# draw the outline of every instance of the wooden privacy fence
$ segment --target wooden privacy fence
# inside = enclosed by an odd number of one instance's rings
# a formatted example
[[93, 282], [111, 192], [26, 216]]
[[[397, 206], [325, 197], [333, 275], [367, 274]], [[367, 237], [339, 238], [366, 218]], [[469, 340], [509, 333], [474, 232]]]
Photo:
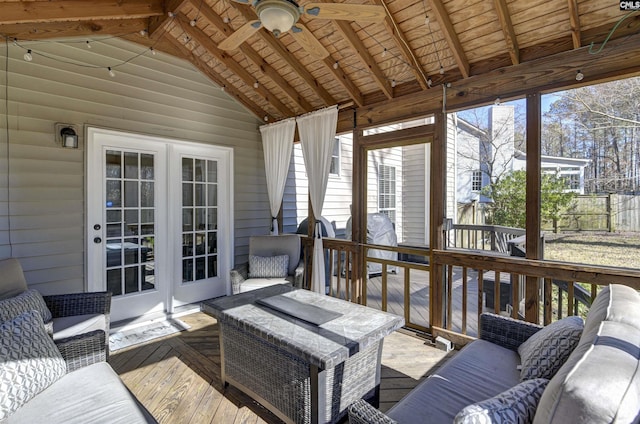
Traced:
[[640, 196], [636, 195], [610, 194], [600, 195], [580, 195], [576, 197], [574, 206], [562, 216], [559, 222], [559, 230], [570, 231], [619, 231], [640, 232]]

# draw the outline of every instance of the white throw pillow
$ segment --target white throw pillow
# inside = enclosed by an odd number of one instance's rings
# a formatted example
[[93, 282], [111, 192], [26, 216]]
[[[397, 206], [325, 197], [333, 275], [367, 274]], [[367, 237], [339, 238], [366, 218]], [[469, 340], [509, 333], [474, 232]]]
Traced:
[[37, 291], [33, 289], [29, 289], [16, 296], [2, 300], [0, 300], [0, 323], [10, 320], [25, 312], [33, 310], [38, 311], [41, 315], [43, 322], [48, 324], [52, 319], [52, 315], [45, 302], [41, 294]]
[[263, 257], [254, 255], [249, 255], [249, 278], [282, 278], [287, 277], [289, 264], [289, 255], [284, 255], [267, 257]]
[[6, 418], [31, 399], [67, 373], [66, 363], [54, 343], [45, 330], [40, 313], [36, 311], [28, 311], [11, 320], [0, 325], [0, 421]]
[[582, 318], [575, 316], [569, 316], [545, 327], [531, 336], [517, 349], [521, 359], [521, 381], [536, 378], [542, 378], [551, 379], [566, 361], [579, 342], [584, 326]]
[[489, 399], [484, 400], [468, 406], [462, 409], [454, 418], [454, 424], [526, 424], [532, 422], [540, 399], [549, 380], [545, 379], [531, 379], [523, 382]]

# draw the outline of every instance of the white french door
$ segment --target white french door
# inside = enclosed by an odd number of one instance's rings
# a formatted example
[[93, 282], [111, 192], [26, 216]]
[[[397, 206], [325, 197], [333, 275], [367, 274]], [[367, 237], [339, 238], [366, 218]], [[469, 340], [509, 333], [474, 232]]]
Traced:
[[175, 307], [228, 293], [232, 245], [232, 203], [231, 199], [232, 153], [230, 149], [96, 128], [88, 128], [87, 185], [87, 273], [90, 290], [109, 290], [113, 294], [111, 315], [113, 321], [173, 312]]

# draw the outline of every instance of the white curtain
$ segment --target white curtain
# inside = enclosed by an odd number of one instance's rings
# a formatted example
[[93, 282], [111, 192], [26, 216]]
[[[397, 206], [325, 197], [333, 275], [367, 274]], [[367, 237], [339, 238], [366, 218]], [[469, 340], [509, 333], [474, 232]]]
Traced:
[[277, 216], [281, 205], [293, 147], [293, 141], [295, 129], [295, 118], [290, 118], [276, 123], [260, 126], [261, 135], [262, 135], [267, 187], [270, 205], [270, 209], [272, 220], [271, 235], [278, 235], [278, 227]]
[[338, 110], [336, 106], [323, 109], [296, 118], [304, 160], [309, 182], [309, 193], [316, 223], [314, 235], [312, 278], [311, 290], [325, 295], [325, 268], [321, 227], [320, 220], [328, 179], [336, 130]]

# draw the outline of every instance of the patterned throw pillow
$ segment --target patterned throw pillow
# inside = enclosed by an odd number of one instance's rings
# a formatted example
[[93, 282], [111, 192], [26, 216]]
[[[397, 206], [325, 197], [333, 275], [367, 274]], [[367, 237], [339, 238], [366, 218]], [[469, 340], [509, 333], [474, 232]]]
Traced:
[[489, 399], [467, 406], [458, 413], [454, 419], [454, 424], [524, 424], [532, 422], [540, 399], [545, 388], [549, 380], [545, 379], [531, 379], [523, 382]]
[[0, 421], [6, 418], [39, 393], [67, 373], [66, 363], [52, 340], [45, 331], [40, 313], [36, 311], [28, 311], [11, 320], [0, 325]]
[[288, 275], [289, 259], [288, 255], [265, 257], [250, 255], [249, 258], [249, 278], [283, 278]]
[[33, 310], [38, 311], [41, 315], [43, 322], [47, 323], [52, 320], [52, 315], [45, 302], [41, 294], [37, 291], [33, 289], [29, 289], [14, 297], [6, 299], [0, 301], [0, 323], [10, 320], [25, 312]]
[[581, 336], [584, 325], [582, 318], [574, 316], [570, 316], [555, 322], [541, 329], [519, 346], [518, 351], [521, 358], [521, 381], [536, 378], [542, 378], [551, 379], [562, 366], [577, 345]]

